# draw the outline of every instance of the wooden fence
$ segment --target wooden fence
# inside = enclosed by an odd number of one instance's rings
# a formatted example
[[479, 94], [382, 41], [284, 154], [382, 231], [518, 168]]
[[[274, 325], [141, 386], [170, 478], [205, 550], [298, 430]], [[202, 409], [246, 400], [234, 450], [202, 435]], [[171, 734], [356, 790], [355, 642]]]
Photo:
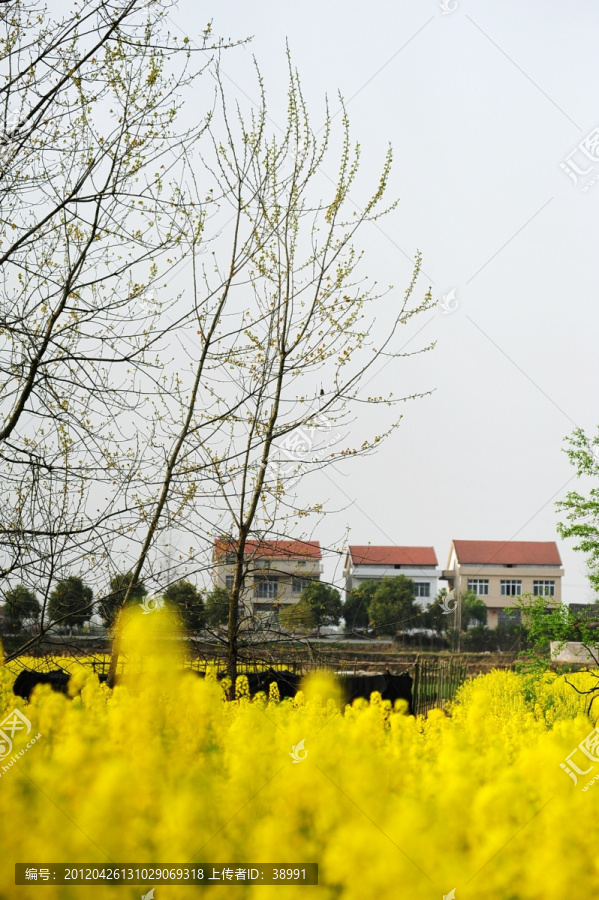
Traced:
[[437, 660], [430, 660], [417, 658], [414, 668], [414, 678], [412, 688], [412, 698], [415, 715], [424, 715], [434, 707], [443, 708], [448, 701], [454, 698], [457, 688], [467, 679], [467, 667], [461, 659]]

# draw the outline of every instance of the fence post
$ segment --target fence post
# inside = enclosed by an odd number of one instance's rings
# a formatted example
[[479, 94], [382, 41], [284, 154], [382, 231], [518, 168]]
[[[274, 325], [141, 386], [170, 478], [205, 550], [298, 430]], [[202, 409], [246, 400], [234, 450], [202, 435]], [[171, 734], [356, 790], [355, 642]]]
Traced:
[[420, 673], [420, 664], [419, 659], [421, 658], [417, 655], [414, 667], [413, 696], [413, 704], [414, 712], [416, 716], [420, 714], [420, 700], [419, 695]]

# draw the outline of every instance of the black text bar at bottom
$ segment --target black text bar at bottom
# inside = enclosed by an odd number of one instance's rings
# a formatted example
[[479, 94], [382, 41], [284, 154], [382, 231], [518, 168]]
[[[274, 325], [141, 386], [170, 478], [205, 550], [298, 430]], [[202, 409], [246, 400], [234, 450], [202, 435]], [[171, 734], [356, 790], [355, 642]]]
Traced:
[[135, 863], [103, 865], [93, 864], [46, 864], [16, 863], [15, 868], [15, 885], [51, 884], [72, 885], [117, 883], [141, 885], [191, 884], [208, 885], [229, 884], [300, 885], [318, 885], [318, 865], [314, 863], [273, 864], [223, 863], [199, 863], [191, 865], [169, 864], [152, 865]]

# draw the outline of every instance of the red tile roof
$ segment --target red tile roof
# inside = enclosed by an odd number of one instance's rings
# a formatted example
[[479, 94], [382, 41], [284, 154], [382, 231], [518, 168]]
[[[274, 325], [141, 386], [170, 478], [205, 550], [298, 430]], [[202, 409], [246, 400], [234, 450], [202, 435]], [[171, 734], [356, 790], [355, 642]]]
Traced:
[[479, 541], [453, 540], [458, 562], [462, 564], [527, 565], [542, 565], [561, 566], [562, 564], [556, 542], [509, 541]]
[[349, 551], [353, 564], [391, 566], [395, 565], [414, 566], [437, 566], [438, 563], [434, 547], [379, 546], [369, 545], [349, 545]]
[[[245, 546], [245, 556], [250, 557], [256, 557], [295, 559], [321, 559], [320, 543], [316, 541], [290, 541], [282, 540], [266, 541], [247, 540]], [[234, 552], [237, 541], [230, 541], [223, 537], [214, 541], [214, 557], [216, 558], [224, 554]]]

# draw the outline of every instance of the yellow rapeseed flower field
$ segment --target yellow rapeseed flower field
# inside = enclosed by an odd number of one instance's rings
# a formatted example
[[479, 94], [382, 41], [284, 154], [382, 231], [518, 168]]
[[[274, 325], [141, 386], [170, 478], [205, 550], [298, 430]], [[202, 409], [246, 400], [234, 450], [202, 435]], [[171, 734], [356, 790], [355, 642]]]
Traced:
[[[207, 891], [216, 898], [311, 898], [354, 900], [440, 900], [454, 890], [455, 900], [589, 900], [599, 892], [599, 784], [580, 790], [599, 768], [585, 756], [593, 770], [576, 785], [559, 765], [592, 730], [583, 699], [557, 675], [523, 676], [499, 670], [464, 683], [448, 715], [436, 710], [425, 719], [409, 717], [374, 695], [341, 711], [330, 682], [323, 676], [311, 679], [293, 702], [262, 695], [250, 701], [241, 681], [236, 702], [226, 703], [217, 681], [184, 673], [172, 644], [160, 643], [161, 612], [131, 621], [122, 640], [133, 673], [126, 687], [102, 687], [82, 665], [76, 666], [70, 685], [72, 699], [39, 687], [28, 703], [12, 695], [13, 669], [0, 667], [0, 721], [16, 707], [32, 724], [31, 735], [14, 734], [13, 764], [0, 772], [0, 897], [45, 900], [73, 898], [140, 898], [152, 885], [77, 886], [35, 883], [14, 886], [14, 863], [92, 863], [100, 868], [120, 863], [197, 865], [272, 863], [288, 864], [319, 863], [319, 886], [156, 885], [155, 900], [197, 898]], [[575, 676], [579, 688], [596, 683], [590, 674]], [[299, 763], [291, 750], [303, 742]], [[32, 735], [42, 736], [21, 755]]]

